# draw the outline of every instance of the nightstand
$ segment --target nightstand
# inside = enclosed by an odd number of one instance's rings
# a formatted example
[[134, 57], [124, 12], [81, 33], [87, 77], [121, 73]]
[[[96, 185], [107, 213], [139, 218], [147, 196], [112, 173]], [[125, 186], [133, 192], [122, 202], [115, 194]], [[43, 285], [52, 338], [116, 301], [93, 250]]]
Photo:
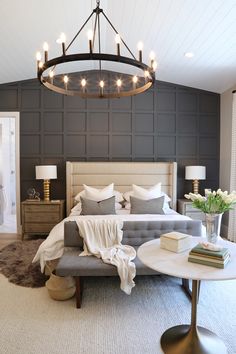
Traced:
[[178, 199], [178, 209], [177, 209], [180, 214], [185, 215], [193, 219], [197, 220], [201, 220], [204, 225], [205, 225], [205, 215], [203, 212], [196, 208], [192, 206], [192, 201], [191, 201], [187, 199]]
[[22, 223], [22, 241], [26, 235], [48, 235], [52, 228], [58, 223], [65, 217], [65, 200], [51, 201], [35, 201], [27, 200], [21, 203]]

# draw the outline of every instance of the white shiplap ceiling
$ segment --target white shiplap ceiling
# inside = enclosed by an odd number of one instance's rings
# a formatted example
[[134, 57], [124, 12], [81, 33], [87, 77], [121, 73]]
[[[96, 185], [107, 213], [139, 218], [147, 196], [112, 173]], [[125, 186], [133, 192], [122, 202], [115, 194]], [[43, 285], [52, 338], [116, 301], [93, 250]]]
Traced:
[[[136, 53], [137, 43], [141, 39], [144, 43], [144, 59], [148, 59], [151, 50], [155, 51], [158, 64], [156, 79], [220, 93], [236, 85], [236, 0], [101, 0], [100, 4], [111, 21], [120, 33], [132, 51]], [[36, 70], [35, 53], [42, 48], [43, 41], [47, 41], [50, 45], [49, 56], [59, 55], [60, 47], [55, 41], [59, 36], [61, 32], [65, 32], [68, 40], [72, 39], [82, 24], [96, 5], [96, 0], [0, 0], [0, 83], [5, 83], [35, 78]], [[105, 51], [115, 52], [115, 45], [110, 32], [103, 26], [102, 37], [102, 44]], [[77, 51], [87, 48], [87, 39], [85, 35], [78, 44]], [[185, 52], [194, 52], [194, 57], [188, 60], [184, 55]]]

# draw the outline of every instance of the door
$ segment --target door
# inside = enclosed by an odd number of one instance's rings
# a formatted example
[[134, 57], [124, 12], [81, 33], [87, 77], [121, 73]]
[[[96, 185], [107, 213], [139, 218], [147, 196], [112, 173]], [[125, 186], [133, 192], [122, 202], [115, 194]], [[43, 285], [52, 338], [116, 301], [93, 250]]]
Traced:
[[20, 192], [19, 149], [19, 112], [0, 112], [0, 233], [21, 233], [20, 224]]

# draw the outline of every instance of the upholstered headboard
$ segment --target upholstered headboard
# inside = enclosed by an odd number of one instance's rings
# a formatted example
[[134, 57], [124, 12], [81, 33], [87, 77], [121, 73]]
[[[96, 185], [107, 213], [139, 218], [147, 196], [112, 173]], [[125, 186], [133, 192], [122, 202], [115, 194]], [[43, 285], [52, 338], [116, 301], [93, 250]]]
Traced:
[[74, 205], [74, 198], [76, 194], [83, 190], [83, 184], [84, 184], [98, 188], [102, 188], [111, 183], [115, 183], [115, 190], [122, 192], [128, 191], [132, 189], [132, 184], [136, 184], [147, 188], [152, 186], [159, 182], [162, 182], [162, 190], [170, 196], [171, 200], [170, 204], [173, 209], [176, 210], [177, 168], [177, 162], [66, 162], [66, 177], [67, 199], [67, 215], [69, 215], [71, 209]]

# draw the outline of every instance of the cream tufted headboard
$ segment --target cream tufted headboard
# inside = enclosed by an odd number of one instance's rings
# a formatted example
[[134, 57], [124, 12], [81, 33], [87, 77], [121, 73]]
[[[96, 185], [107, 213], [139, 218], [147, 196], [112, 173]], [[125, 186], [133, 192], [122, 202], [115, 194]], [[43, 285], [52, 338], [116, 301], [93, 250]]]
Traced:
[[159, 182], [162, 182], [162, 190], [170, 196], [171, 200], [171, 206], [174, 210], [176, 209], [177, 171], [177, 162], [66, 162], [66, 178], [67, 200], [67, 215], [69, 215], [71, 209], [74, 205], [74, 198], [76, 194], [83, 190], [83, 184], [84, 184], [98, 188], [102, 188], [111, 183], [115, 183], [115, 190], [122, 192], [124, 192], [132, 189], [132, 184], [136, 184], [147, 188], [152, 186]]

